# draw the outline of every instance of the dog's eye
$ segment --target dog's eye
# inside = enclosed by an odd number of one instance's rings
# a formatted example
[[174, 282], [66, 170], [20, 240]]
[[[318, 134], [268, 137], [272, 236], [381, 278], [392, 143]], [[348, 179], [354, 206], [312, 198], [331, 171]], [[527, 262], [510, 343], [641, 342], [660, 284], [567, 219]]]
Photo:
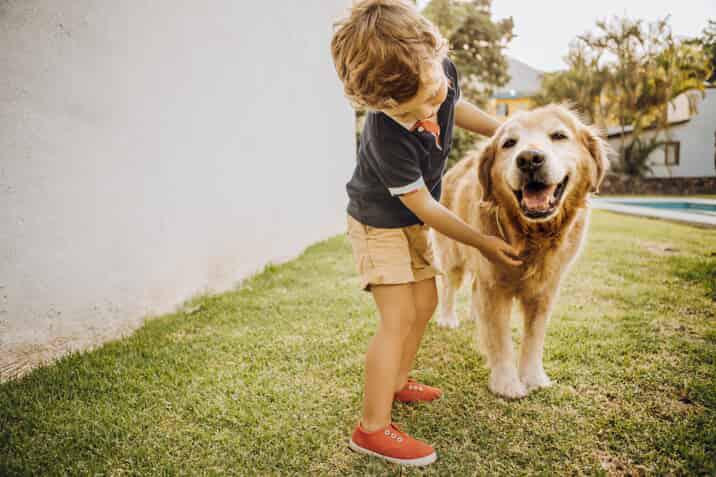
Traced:
[[551, 139], [555, 141], [558, 141], [567, 139], [567, 135], [560, 131], [559, 131], [552, 133], [550, 136]]
[[502, 148], [507, 149], [508, 149], [516, 145], [517, 141], [514, 139], [508, 139], [503, 143]]

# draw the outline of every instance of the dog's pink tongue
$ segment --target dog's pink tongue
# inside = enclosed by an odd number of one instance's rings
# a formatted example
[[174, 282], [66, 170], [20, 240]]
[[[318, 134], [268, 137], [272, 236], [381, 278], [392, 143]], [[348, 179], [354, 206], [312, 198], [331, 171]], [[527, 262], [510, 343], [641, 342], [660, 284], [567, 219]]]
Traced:
[[550, 202], [557, 185], [539, 188], [532, 188], [528, 187], [523, 190], [523, 199], [527, 208], [531, 210], [536, 210], [543, 211], [549, 209], [550, 206]]

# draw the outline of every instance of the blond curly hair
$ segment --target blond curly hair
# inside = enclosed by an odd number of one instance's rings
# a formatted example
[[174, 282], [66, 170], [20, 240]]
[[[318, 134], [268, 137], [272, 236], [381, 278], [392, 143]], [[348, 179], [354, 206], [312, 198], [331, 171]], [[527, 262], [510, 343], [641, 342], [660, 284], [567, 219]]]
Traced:
[[391, 109], [413, 98], [421, 87], [421, 75], [426, 63], [440, 60], [448, 54], [449, 44], [434, 25], [419, 13], [415, 5], [410, 0], [360, 0], [354, 2], [347, 17], [334, 23], [334, 32], [331, 43], [331, 51], [337, 73], [343, 84], [345, 96], [354, 108], [370, 110]]

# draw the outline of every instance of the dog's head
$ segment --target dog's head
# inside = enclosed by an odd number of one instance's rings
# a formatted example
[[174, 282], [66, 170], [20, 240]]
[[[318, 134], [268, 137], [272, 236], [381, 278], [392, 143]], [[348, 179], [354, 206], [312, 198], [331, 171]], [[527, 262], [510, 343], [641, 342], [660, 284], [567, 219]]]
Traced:
[[482, 190], [482, 201], [514, 206], [525, 220], [533, 222], [545, 222], [557, 217], [567, 201], [573, 203], [584, 203], [587, 193], [597, 191], [608, 166], [607, 145], [594, 128], [586, 125], [568, 108], [558, 105], [550, 105], [530, 111], [518, 113], [501, 125], [482, 153], [478, 163], [478, 177]]

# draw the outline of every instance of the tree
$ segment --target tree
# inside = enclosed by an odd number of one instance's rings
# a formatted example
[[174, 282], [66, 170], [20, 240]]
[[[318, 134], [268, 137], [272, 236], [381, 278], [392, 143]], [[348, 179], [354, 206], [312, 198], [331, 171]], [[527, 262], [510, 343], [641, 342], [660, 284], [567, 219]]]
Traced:
[[[503, 52], [513, 37], [513, 19], [509, 18], [496, 21], [492, 19], [491, 0], [431, 0], [422, 13], [439, 28], [442, 34], [450, 43], [451, 57], [460, 75], [460, 86], [463, 96], [472, 103], [484, 107], [496, 88], [509, 82], [508, 65]], [[462, 129], [455, 128], [448, 166], [449, 168], [462, 157], [468, 150], [473, 148], [478, 136]]]
[[460, 73], [461, 79], [460, 87], [465, 97], [475, 104], [484, 105], [496, 88], [509, 82], [508, 65], [503, 52], [513, 37], [513, 22], [512, 18], [493, 21], [491, 17], [491, 0], [432, 0], [422, 13], [437, 26], [451, 45], [451, 57]]
[[534, 103], [539, 106], [555, 102], [562, 103], [569, 103], [582, 114], [587, 121], [604, 126], [603, 121], [609, 114], [609, 103], [601, 100], [602, 92], [609, 80], [609, 70], [601, 64], [601, 54], [592, 50], [584, 41], [577, 39], [570, 44], [569, 52], [564, 59], [568, 66], [567, 70], [543, 74], [541, 88], [537, 95], [533, 97]]
[[693, 42], [700, 45], [705, 53], [710, 58], [710, 65], [711, 73], [707, 81], [711, 83], [716, 83], [716, 21], [709, 19], [707, 23], [707, 27], [702, 31], [702, 36]]

